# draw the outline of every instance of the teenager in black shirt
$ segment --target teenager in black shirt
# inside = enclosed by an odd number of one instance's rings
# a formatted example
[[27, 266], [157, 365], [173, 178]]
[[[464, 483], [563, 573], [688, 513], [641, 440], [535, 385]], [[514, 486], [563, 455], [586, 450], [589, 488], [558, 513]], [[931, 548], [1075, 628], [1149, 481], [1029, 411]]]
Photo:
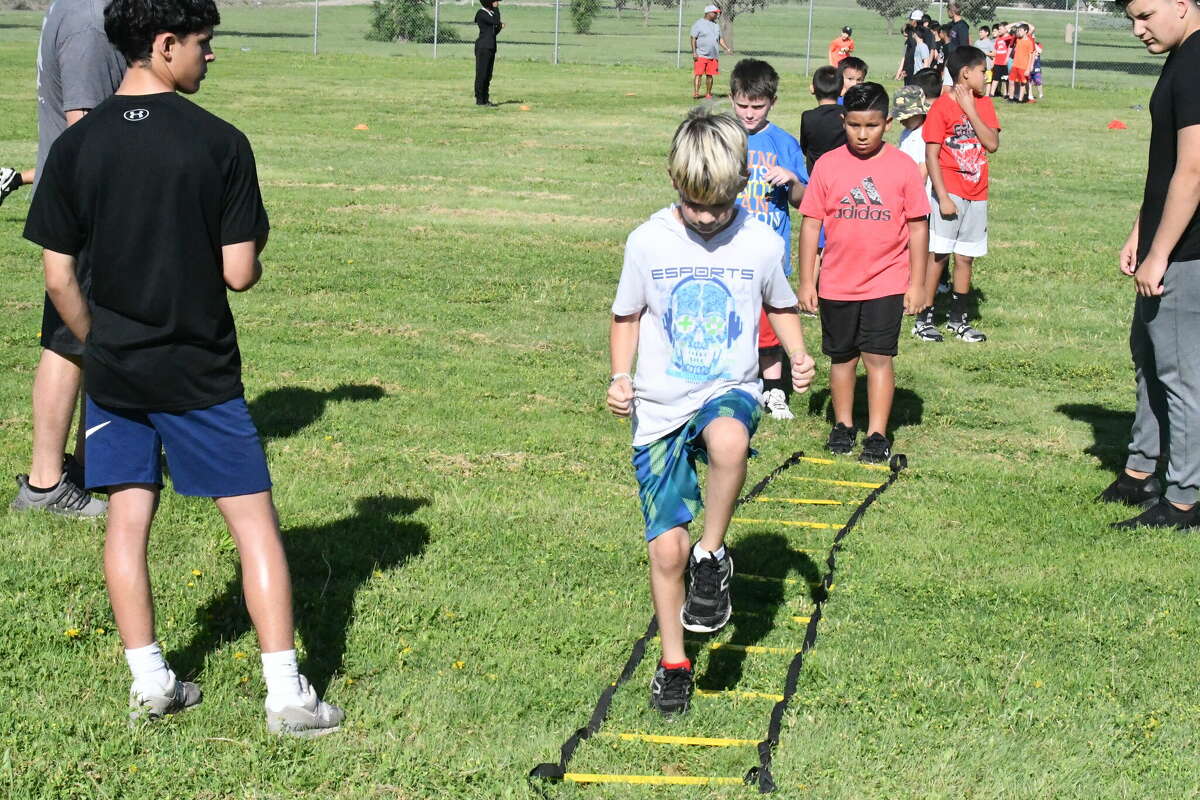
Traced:
[[[1137, 406], [1125, 469], [1098, 499], [1150, 507], [1140, 515], [1115, 525], [1119, 528], [1150, 527], [1189, 529], [1200, 523], [1195, 504], [1200, 483], [1200, 317], [1195, 310], [1200, 307], [1200, 81], [1200, 7], [1195, 0], [1120, 0], [1133, 24], [1132, 31], [1152, 53], [1169, 53], [1150, 101], [1152, 127], [1146, 183], [1141, 208], [1118, 260], [1122, 273], [1133, 277], [1137, 290], [1130, 340], [1137, 382]], [[1167, 461], [1163, 489], [1154, 475], [1161, 458]]]
[[497, 46], [497, 37], [500, 30], [505, 27], [501, 20], [499, 5], [500, 0], [479, 0], [482, 7], [476, 14], [475, 21], [480, 31], [475, 44], [476, 71], [475, 84], [476, 105], [496, 107], [490, 100], [490, 88]]
[[[213, 59], [210, 40], [220, 17], [212, 0], [113, 0], [105, 10], [105, 32], [130, 65], [116, 93], [59, 137], [50, 151], [26, 222], [25, 236], [42, 246], [47, 292], [68, 328], [83, 342], [88, 415], [87, 484], [110, 493], [104, 561], [110, 600], [133, 680], [129, 696], [133, 719], [153, 719], [194, 706], [202, 699], [197, 685], [175, 678], [156, 641], [146, 548], [163, 481], [159, 456], [164, 450], [176, 493], [214, 497], [242, 557], [245, 600], [261, 644], [268, 729], [307, 737], [337, 729], [343, 712], [321, 701], [298, 670], [294, 642], [290, 578], [271, 495], [265, 455], [243, 397], [237, 336], [225, 292], [249, 290], [262, 275], [258, 254], [266, 244], [268, 229], [250, 144], [235, 128], [179, 95], [196, 93]], [[85, 299], [76, 278], [76, 263], [91, 267], [91, 296]]]

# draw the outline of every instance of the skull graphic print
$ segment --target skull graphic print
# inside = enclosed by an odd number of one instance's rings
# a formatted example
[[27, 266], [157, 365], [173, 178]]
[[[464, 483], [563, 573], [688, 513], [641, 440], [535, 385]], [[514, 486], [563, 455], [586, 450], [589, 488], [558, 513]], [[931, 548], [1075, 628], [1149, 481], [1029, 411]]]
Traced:
[[732, 346], [742, 331], [741, 319], [735, 312], [735, 302], [731, 293], [722, 281], [710, 278], [689, 278], [676, 285], [672, 291], [663, 322], [672, 348], [671, 360], [667, 371], [669, 375], [695, 383], [700, 383], [730, 377]]

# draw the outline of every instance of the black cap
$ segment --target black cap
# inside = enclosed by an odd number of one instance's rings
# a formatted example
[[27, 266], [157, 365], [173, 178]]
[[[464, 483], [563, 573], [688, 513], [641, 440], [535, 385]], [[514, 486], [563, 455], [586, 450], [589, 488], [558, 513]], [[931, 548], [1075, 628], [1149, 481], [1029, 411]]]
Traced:
[[842, 28], [842, 33], [849, 35], [853, 34], [852, 33], [852, 28], [848, 26], [846, 26]]

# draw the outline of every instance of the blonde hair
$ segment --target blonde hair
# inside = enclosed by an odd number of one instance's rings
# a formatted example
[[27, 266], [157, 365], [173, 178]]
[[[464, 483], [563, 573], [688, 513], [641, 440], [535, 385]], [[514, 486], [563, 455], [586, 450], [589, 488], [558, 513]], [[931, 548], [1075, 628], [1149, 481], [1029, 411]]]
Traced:
[[747, 164], [747, 136], [741, 123], [728, 113], [718, 113], [710, 108], [701, 106], [693, 109], [678, 127], [674, 135], [668, 159], [668, 171], [677, 189], [686, 201], [706, 205], [723, 205], [733, 203], [746, 184], [749, 176]]

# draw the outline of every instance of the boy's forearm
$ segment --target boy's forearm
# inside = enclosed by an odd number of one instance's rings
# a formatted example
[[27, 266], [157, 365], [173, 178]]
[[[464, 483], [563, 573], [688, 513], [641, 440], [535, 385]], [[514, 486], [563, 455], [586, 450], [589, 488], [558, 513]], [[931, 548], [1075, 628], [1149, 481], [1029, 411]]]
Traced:
[[940, 152], [942, 145], [938, 143], [926, 143], [926, 164], [931, 185], [934, 194], [939, 200], [948, 198], [949, 196], [946, 190], [940, 166]]
[[84, 342], [90, 332], [90, 311], [78, 282], [75, 271], [76, 259], [72, 256], [44, 249], [43, 256], [46, 292], [60, 317], [71, 332], [80, 342]]
[[789, 191], [789, 202], [793, 208], [799, 208], [803, 198], [807, 186], [799, 180], [796, 180], [791, 183]]
[[640, 315], [620, 316], [614, 315], [610, 327], [610, 376], [622, 373], [632, 374], [634, 358], [636, 354], [640, 328]]
[[1158, 258], [1168, 260], [1194, 217], [1200, 204], [1200, 166], [1195, 166], [1190, 169], [1181, 169], [1178, 164], [1176, 170], [1170, 182], [1161, 219], [1147, 254], [1147, 258]]
[[929, 225], [926, 219], [908, 221], [909, 237], [909, 252], [910, 272], [909, 287], [913, 289], [924, 290], [924, 284], [926, 263], [928, 259]]
[[819, 237], [820, 221], [810, 217], [804, 217], [801, 223], [800, 239], [798, 251], [799, 265], [798, 263], [799, 280], [801, 287], [815, 285], [815, 267]]
[[777, 337], [791, 360], [796, 360], [795, 356], [806, 353], [802, 328], [799, 317], [798, 308], [777, 309], [769, 306], [764, 307], [768, 320]]

